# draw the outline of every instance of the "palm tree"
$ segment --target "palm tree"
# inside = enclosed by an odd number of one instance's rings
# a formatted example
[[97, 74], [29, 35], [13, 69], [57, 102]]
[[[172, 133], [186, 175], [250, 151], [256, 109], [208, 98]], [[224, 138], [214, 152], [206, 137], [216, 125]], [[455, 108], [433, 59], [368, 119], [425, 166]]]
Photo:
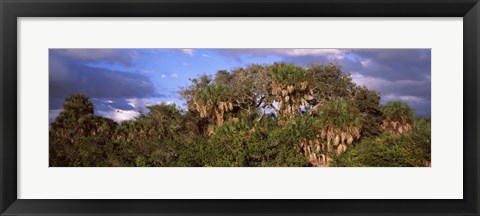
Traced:
[[79, 133], [83, 134], [90, 130], [87, 128], [83, 128], [87, 126], [84, 124], [82, 124], [86, 118], [90, 118], [94, 113], [94, 108], [93, 104], [87, 96], [82, 94], [73, 94], [65, 99], [65, 101], [62, 107], [62, 112], [56, 117], [55, 121], [51, 123], [51, 133], [55, 133], [62, 137], [72, 137]]
[[278, 108], [274, 108], [282, 119], [283, 125], [289, 120], [300, 114], [302, 109], [307, 109], [310, 105], [308, 102], [312, 100], [313, 89], [310, 83], [311, 81], [309, 74], [306, 70], [301, 67], [298, 67], [292, 64], [275, 63], [271, 66], [269, 75], [271, 79], [270, 85], [271, 89], [270, 105], [273, 104], [272, 98], [278, 104]]
[[335, 152], [335, 155], [339, 155], [347, 150], [347, 146], [352, 144], [356, 140], [360, 139], [363, 121], [360, 111], [347, 100], [334, 100], [326, 103], [320, 108], [316, 117], [316, 125], [319, 130], [319, 135], [326, 143], [327, 160], [334, 155], [333, 152]]
[[[335, 155], [338, 156], [347, 150], [347, 146], [352, 144], [356, 141], [360, 139], [363, 122], [363, 117], [359, 109], [353, 106], [352, 102], [345, 100], [335, 100], [326, 103], [314, 112], [313, 116], [304, 116], [299, 119], [308, 119], [299, 123], [307, 125], [311, 125], [315, 133], [314, 137], [305, 137], [300, 140], [300, 147], [301, 151], [308, 160], [312, 166], [328, 166]], [[313, 120], [312, 124], [307, 123], [309, 119]]]
[[[63, 106], [63, 110], [51, 125], [49, 132], [49, 146], [50, 162], [52, 166], [72, 166], [85, 164], [85, 157], [103, 157], [101, 150], [111, 138], [117, 125], [113, 120], [106, 118], [94, 115], [94, 106], [87, 96], [80, 94], [75, 94], [66, 98]], [[91, 150], [91, 154], [86, 155], [80, 153]]]
[[407, 104], [402, 102], [395, 101], [393, 102], [389, 102], [382, 107], [382, 111], [384, 115], [384, 119], [382, 123], [382, 128], [392, 134], [397, 136], [406, 133], [410, 132], [413, 128], [414, 116], [414, 112]]
[[65, 103], [63, 105], [63, 112], [70, 113], [74, 115], [77, 117], [84, 115], [93, 114], [94, 112], [94, 107], [88, 96], [87, 96], [83, 94], [73, 94], [65, 99]]
[[225, 119], [225, 114], [233, 110], [234, 106], [233, 102], [229, 96], [229, 89], [224, 86], [213, 84], [215, 85], [210, 85], [204, 88], [196, 98], [193, 98], [192, 103], [194, 104], [194, 108], [200, 113], [200, 117], [210, 119], [218, 125], [222, 125]]

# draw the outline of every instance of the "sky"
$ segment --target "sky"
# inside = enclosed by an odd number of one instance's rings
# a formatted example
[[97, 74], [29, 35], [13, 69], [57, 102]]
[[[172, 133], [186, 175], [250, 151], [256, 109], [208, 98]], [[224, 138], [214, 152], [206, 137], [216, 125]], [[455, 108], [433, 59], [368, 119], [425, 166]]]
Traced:
[[84, 93], [90, 97], [95, 107], [95, 113], [119, 122], [133, 118], [139, 115], [139, 111], [146, 111], [146, 106], [162, 103], [173, 103], [182, 108], [185, 102], [179, 98], [179, 90], [189, 85], [191, 79], [203, 74], [213, 75], [219, 70], [229, 70], [254, 64], [270, 64], [274, 62], [292, 63], [304, 67], [312, 63], [322, 64], [334, 61], [339, 63], [343, 72], [350, 73], [354, 82], [358, 85], [364, 85], [380, 93], [382, 104], [391, 101], [402, 101], [408, 103], [414, 110], [416, 115], [430, 117], [431, 113], [431, 49], [426, 49], [49, 49], [49, 121], [52, 122], [60, 112], [65, 98], [73, 93]]

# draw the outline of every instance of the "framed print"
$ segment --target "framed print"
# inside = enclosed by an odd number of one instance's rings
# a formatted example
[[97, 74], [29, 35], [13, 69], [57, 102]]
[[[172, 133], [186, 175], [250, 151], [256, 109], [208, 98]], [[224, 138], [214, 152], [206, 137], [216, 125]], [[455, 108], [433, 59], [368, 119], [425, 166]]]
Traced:
[[478, 215], [478, 113], [479, 5], [477, 0], [465, 1], [289, 1], [113, 1], [66, 0], [62, 1], [4, 1], [0, 5], [2, 27], [0, 89], [1, 215], [179, 215], [183, 214], [262, 215], [379, 215]]

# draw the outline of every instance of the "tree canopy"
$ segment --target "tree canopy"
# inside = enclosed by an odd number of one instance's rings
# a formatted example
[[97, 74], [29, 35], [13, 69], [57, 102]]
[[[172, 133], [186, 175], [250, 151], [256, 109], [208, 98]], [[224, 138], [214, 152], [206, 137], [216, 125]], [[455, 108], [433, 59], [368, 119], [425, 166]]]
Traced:
[[[221, 70], [213, 76], [204, 75], [191, 79], [191, 84], [180, 90], [180, 97], [185, 100], [185, 109], [170, 104], [159, 104], [149, 107], [147, 112], [132, 120], [124, 121], [118, 124], [111, 120], [94, 114], [94, 106], [86, 95], [76, 94], [66, 98], [61, 113], [50, 126], [50, 166], [237, 166], [330, 166], [352, 164], [344, 162], [348, 152], [364, 152], [355, 150], [363, 143], [391, 134], [400, 139], [402, 134], [416, 133], [414, 112], [407, 104], [399, 102], [390, 102], [381, 106], [379, 93], [354, 83], [350, 75], [341, 71], [341, 67], [335, 63], [320, 65], [315, 64], [304, 67], [283, 63], [275, 63], [270, 65], [251, 65], [229, 71]], [[423, 166], [429, 157], [425, 156], [429, 151], [425, 150], [418, 160], [403, 165]], [[421, 127], [427, 127], [424, 121]]]

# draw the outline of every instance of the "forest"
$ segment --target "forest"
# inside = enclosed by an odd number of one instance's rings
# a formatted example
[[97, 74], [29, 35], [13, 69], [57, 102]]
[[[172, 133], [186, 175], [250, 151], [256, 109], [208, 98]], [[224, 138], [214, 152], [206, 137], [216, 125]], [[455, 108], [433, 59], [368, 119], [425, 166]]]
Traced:
[[393, 100], [381, 105], [380, 93], [354, 83], [350, 74], [342, 72], [341, 67], [335, 62], [326, 64], [314, 64], [304, 67], [283, 63], [275, 63], [267, 65], [251, 65], [229, 71], [223, 70], [217, 72], [214, 76], [202, 75], [192, 79], [190, 85], [179, 89], [180, 96], [186, 103], [183, 108], [173, 104], [162, 103], [151, 106], [137, 118], [119, 123], [95, 114], [95, 108], [89, 97], [81, 92], [68, 96], [64, 101], [61, 112], [49, 126], [49, 167], [56, 167], [429, 167], [431, 159], [431, 127], [430, 118], [416, 116], [413, 110], [405, 103]]

